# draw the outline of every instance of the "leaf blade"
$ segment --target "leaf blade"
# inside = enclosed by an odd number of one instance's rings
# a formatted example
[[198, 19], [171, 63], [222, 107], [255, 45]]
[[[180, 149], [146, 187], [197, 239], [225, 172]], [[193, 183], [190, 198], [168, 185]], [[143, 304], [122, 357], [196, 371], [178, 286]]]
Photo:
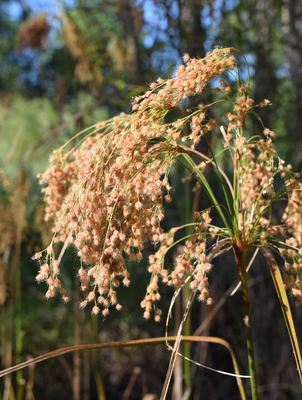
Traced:
[[294, 323], [291, 312], [287, 294], [284, 285], [281, 273], [273, 256], [271, 252], [266, 248], [260, 245], [260, 250], [261, 250], [269, 266], [272, 277], [277, 293], [289, 335], [293, 350], [298, 370], [300, 381], [302, 387], [302, 362], [300, 350], [298, 342]]

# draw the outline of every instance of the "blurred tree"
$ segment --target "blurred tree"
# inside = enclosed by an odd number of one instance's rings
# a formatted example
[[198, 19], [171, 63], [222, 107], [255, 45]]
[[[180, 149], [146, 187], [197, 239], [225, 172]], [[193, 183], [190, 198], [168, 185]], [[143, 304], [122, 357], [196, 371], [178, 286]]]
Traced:
[[283, 1], [282, 14], [283, 29], [285, 49], [285, 53], [288, 57], [288, 68], [292, 78], [293, 84], [293, 93], [291, 93], [291, 103], [294, 103], [292, 110], [295, 116], [294, 121], [295, 121], [293, 133], [293, 142], [297, 144], [298, 154], [297, 160], [299, 171], [302, 167], [302, 137], [301, 133], [302, 113], [302, 71], [301, 67], [302, 63], [302, 45], [301, 41], [302, 29], [301, 19], [302, 13], [302, 6], [301, 2], [295, 0], [291, 0], [287, 2]]

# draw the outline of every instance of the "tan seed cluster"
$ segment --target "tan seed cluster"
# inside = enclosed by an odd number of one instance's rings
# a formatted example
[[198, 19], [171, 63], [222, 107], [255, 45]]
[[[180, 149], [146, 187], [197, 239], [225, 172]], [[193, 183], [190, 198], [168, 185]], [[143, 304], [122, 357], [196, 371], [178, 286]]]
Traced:
[[[54, 241], [45, 252], [38, 253], [33, 257], [40, 261], [40, 269], [36, 279], [48, 283], [47, 299], [53, 296], [59, 289], [65, 302], [68, 298], [59, 278], [59, 264], [54, 255], [53, 246], [55, 242], [64, 242], [75, 247], [81, 264], [78, 274], [85, 299], [79, 305], [83, 308], [90, 304], [93, 314], [108, 315], [110, 305], [120, 310], [116, 289], [122, 283], [126, 286], [130, 286], [130, 277], [124, 260], [127, 255], [132, 261], [140, 261], [147, 242], [151, 242], [159, 248], [149, 259], [151, 277], [142, 306], [145, 318], [149, 318], [154, 309], [155, 321], [160, 321], [161, 310], [156, 306], [161, 297], [159, 291], [160, 280], [171, 286], [179, 287], [189, 276], [191, 289], [198, 291], [199, 300], [212, 304], [213, 300], [209, 298], [207, 274], [212, 269], [206, 255], [206, 236], [227, 238], [227, 228], [209, 226], [211, 222], [208, 212], [197, 212], [193, 215], [197, 219], [193, 234], [185, 241], [182, 251], [176, 258], [173, 271], [167, 271], [163, 266], [165, 255], [174, 244], [174, 231], [165, 234], [160, 224], [164, 218], [165, 204], [171, 202], [169, 172], [175, 158], [186, 149], [193, 151], [201, 138], [214, 128], [220, 118], [209, 119], [207, 113], [214, 104], [200, 104], [196, 107], [185, 111], [180, 108], [183, 99], [200, 93], [209, 82], [223, 72], [233, 70], [237, 74], [235, 57], [229, 55], [234, 49], [216, 49], [203, 59], [192, 59], [185, 53], [184, 58], [185, 65], [180, 66], [172, 79], [164, 80], [160, 78], [151, 84], [146, 93], [133, 99], [133, 113], [129, 115], [123, 114], [108, 121], [96, 124], [81, 144], [66, 152], [66, 145], [51, 155], [49, 167], [44, 174], [39, 174], [40, 183], [45, 184], [46, 220], [54, 220]], [[275, 134], [266, 127], [263, 132], [264, 139], [247, 140], [243, 135], [246, 115], [256, 107], [261, 107], [271, 104], [267, 99], [255, 106], [249, 95], [249, 85], [245, 82], [237, 91], [222, 78], [219, 88], [211, 89], [229, 98], [231, 91], [237, 96], [232, 105], [232, 111], [223, 116], [228, 128], [221, 128], [225, 148], [230, 150], [236, 170], [236, 180], [238, 196], [234, 196], [234, 207], [239, 210], [234, 228], [242, 243], [264, 245], [277, 238], [286, 237], [285, 246], [279, 252], [285, 257], [287, 271], [284, 280], [293, 295], [301, 302], [301, 265], [302, 231], [301, 188], [290, 170], [277, 156], [272, 140]], [[283, 177], [292, 176], [287, 182], [286, 191], [291, 194], [284, 217], [285, 225], [272, 225], [268, 210], [275, 196], [274, 179], [279, 172]], [[177, 110], [186, 115], [168, 124], [164, 119], [170, 110]], [[202, 158], [200, 172], [211, 163]], [[179, 146], [181, 142], [188, 142], [190, 147]]]

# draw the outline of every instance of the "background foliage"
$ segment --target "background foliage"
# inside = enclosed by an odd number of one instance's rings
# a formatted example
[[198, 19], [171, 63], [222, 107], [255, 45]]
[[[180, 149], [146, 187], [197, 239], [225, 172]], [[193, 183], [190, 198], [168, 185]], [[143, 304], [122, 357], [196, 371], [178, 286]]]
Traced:
[[[245, 54], [251, 66], [253, 97], [257, 103], [268, 97], [274, 105], [263, 110], [263, 124], [276, 132], [275, 141], [279, 154], [299, 172], [302, 166], [302, 23], [302, 4], [297, 0], [278, 1], [192, 0], [78, 0], [58, 3], [0, 0], [0, 302], [0, 323], [1, 369], [57, 348], [74, 344], [126, 340], [164, 335], [165, 325], [144, 321], [140, 306], [148, 280], [146, 261], [130, 264], [131, 287], [121, 290], [120, 297], [123, 308], [120, 313], [112, 313], [105, 321], [77, 308], [80, 298], [77, 281], [73, 279], [77, 261], [71, 250], [62, 267], [62, 278], [73, 301], [63, 304], [59, 299], [46, 302], [43, 289], [34, 281], [38, 266], [30, 259], [34, 253], [47, 245], [51, 234], [49, 226], [43, 220], [43, 202], [35, 175], [46, 168], [49, 154], [81, 129], [124, 111], [130, 112], [130, 98], [146, 90], [148, 84], [159, 77], [170, 78], [185, 51], [192, 57], [202, 57], [215, 46], [234, 46]], [[72, 398], [77, 399], [141, 399], [147, 393], [160, 393], [170, 354], [159, 346], [152, 348], [94, 351], [65, 356], [42, 363], [38, 367], [13, 374], [0, 381], [2, 399]], [[263, 399], [299, 399], [299, 388], [295, 365], [274, 287], [259, 256], [251, 270], [249, 281], [254, 322], [255, 348], [258, 365], [260, 390]], [[218, 313], [207, 319], [212, 309], [200, 303], [194, 304], [191, 320], [191, 334], [200, 327], [198, 334], [218, 336], [228, 340], [236, 350], [242, 366], [246, 369], [244, 328], [240, 318], [243, 313], [241, 301], [236, 301], [236, 296], [227, 298]], [[191, 366], [191, 399], [238, 399], [239, 395], [235, 380]], [[183, 216], [190, 211], [193, 198], [183, 196], [182, 180], [184, 172], [175, 167], [172, 172], [173, 202], [166, 214], [166, 226], [171, 227], [184, 221]], [[233, 259], [215, 262], [210, 284], [211, 295], [217, 304], [237, 276]], [[213, 345], [202, 344], [192, 348], [192, 358], [201, 363], [223, 370], [232, 371], [230, 355]], [[302, 336], [301, 310], [293, 307], [298, 336]], [[172, 293], [169, 288], [164, 288], [165, 293], [161, 305], [167, 311]], [[176, 327], [181, 314], [182, 304], [179, 300], [173, 320]], [[175, 400], [180, 399], [181, 387], [176, 381], [172, 395]], [[260, 133], [259, 121], [253, 120], [250, 127], [252, 134]], [[219, 132], [211, 135], [212, 146], [220, 146]], [[207, 200], [200, 196], [199, 209], [207, 208]], [[205, 95], [204, 101], [211, 101], [210, 92]], [[205, 143], [200, 143], [200, 150], [206, 149]], [[276, 217], [282, 214], [283, 210], [276, 210]], [[132, 378], [135, 386], [129, 387]]]

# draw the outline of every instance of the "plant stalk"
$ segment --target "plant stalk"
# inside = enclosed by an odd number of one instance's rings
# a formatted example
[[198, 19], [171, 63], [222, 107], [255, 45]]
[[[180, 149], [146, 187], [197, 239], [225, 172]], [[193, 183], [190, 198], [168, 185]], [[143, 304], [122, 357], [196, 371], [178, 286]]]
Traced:
[[[185, 389], [189, 389], [191, 385], [190, 372], [191, 363], [187, 359], [191, 357], [191, 343], [186, 341], [183, 345], [183, 349], [185, 358], [183, 360]], [[191, 191], [190, 182], [188, 179], [186, 182], [186, 224], [190, 223], [192, 219], [191, 202]], [[189, 285], [189, 281], [184, 288], [183, 308], [183, 312], [185, 312], [185, 308], [188, 301], [190, 297], [191, 291]], [[184, 326], [184, 336], [190, 336], [191, 332], [191, 314], [190, 310], [187, 316], [186, 323]], [[186, 235], [192, 234], [192, 230], [191, 226], [187, 226], [186, 231]]]
[[247, 343], [248, 357], [249, 371], [251, 378], [251, 391], [253, 400], [258, 400], [257, 382], [256, 375], [255, 359], [253, 342], [252, 331], [252, 323], [251, 318], [249, 296], [247, 283], [246, 262], [246, 258], [249, 248], [245, 248], [243, 252], [237, 245], [233, 245], [233, 248], [237, 265], [239, 270], [240, 279], [242, 284], [243, 295], [244, 313], [244, 321], [246, 326], [247, 334]]

